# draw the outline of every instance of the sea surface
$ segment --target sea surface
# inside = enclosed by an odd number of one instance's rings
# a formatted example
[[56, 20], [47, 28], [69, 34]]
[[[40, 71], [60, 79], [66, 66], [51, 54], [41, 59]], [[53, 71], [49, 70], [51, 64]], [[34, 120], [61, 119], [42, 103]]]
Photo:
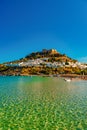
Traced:
[[78, 81], [73, 81], [69, 83], [60, 78], [54, 77], [43, 77], [35, 76], [31, 77], [11, 76], [13, 77], [7, 76], [1, 76], [0, 79], [0, 130], [87, 130], [87, 81], [82, 81], [84, 80]]

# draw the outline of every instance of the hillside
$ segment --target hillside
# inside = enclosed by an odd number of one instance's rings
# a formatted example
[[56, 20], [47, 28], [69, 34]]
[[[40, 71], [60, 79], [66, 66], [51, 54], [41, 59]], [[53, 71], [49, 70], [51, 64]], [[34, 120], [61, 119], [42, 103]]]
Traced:
[[3, 64], [8, 64], [6, 65], [11, 64], [18, 64], [22, 62], [28, 62], [29, 60], [33, 60], [40, 59], [44, 60], [48, 62], [50, 61], [51, 62], [57, 61], [58, 62], [67, 62], [65, 61], [72, 62], [70, 61], [75, 62], [77, 61], [75, 60], [70, 58], [64, 54], [60, 54], [60, 53], [56, 51], [58, 50], [52, 49], [48, 50], [44, 49], [40, 52], [34, 52], [28, 55], [23, 58], [22, 58], [19, 60], [8, 62]]
[[78, 61], [71, 58], [70, 58], [64, 54], [60, 54], [57, 50], [53, 49], [48, 50], [44, 49], [40, 52], [34, 52], [28, 55], [23, 58], [22, 58], [19, 60], [14, 61], [5, 63], [4, 64], [0, 66], [0, 74], [3, 75], [29, 75], [34, 74], [39, 75], [43, 74], [47, 75], [60, 74], [83, 74], [81, 73], [87, 74], [87, 65], [80, 63]]

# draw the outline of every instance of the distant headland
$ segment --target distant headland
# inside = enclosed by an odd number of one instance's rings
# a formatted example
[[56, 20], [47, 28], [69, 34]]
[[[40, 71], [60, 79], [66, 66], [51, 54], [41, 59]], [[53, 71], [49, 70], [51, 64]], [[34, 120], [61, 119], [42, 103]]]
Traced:
[[81, 63], [76, 60], [71, 58], [64, 54], [59, 53], [56, 49], [52, 49], [46, 50], [48, 49], [43, 49], [43, 50], [39, 52], [37, 51], [38, 52], [33, 52], [30, 54], [26, 56], [25, 57], [15, 61], [8, 62], [1, 64], [0, 65], [0, 75], [13, 75], [18, 76], [18, 75], [22, 76], [23, 74], [23, 76], [34, 75], [48, 75], [46, 76], [55, 75], [87, 75], [87, 64], [85, 64]]

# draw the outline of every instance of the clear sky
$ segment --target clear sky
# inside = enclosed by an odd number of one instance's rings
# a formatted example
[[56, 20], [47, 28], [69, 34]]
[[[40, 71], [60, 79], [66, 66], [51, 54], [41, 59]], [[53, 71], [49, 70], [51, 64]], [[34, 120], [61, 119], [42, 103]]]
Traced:
[[87, 1], [85, 0], [0, 0], [0, 63], [7, 61], [15, 60], [25, 56], [33, 51], [40, 51], [44, 48], [51, 49], [49, 48], [54, 48], [58, 50], [59, 52], [64, 53], [71, 57], [79, 60], [80, 61], [86, 61], [87, 63]]

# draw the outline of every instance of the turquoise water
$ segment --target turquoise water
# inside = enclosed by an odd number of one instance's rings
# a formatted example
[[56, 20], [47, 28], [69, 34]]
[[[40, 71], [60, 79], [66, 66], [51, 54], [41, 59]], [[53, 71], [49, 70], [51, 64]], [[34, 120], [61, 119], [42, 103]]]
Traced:
[[66, 82], [62, 79], [54, 77], [55, 78], [49, 77], [36, 77], [38, 76], [30, 77], [11, 77], [7, 76], [9, 77], [0, 77], [0, 130], [87, 130], [87, 81], [80, 81], [68, 83]]

